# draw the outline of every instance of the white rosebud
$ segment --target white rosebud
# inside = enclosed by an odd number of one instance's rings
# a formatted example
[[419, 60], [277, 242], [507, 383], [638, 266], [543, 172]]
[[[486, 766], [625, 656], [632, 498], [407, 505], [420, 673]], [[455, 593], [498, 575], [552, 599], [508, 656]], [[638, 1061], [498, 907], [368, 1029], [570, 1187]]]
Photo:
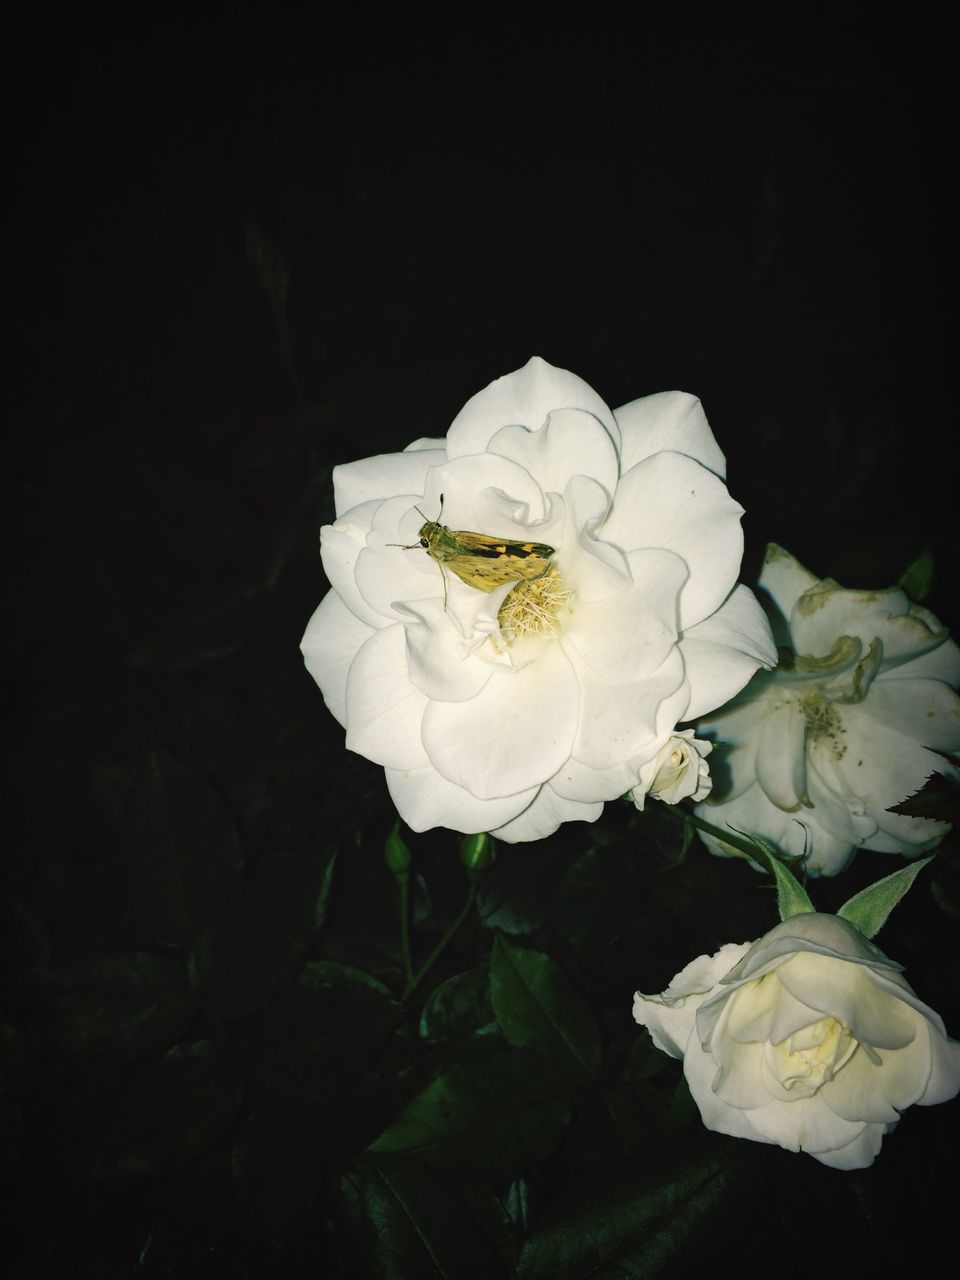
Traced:
[[[818, 580], [781, 547], [769, 546], [760, 581], [782, 657], [777, 671], [760, 673], [727, 707], [698, 721], [697, 732], [709, 734], [722, 749], [724, 782], [697, 813], [715, 826], [765, 836], [786, 855], [805, 856], [808, 873], [831, 876], [844, 868], [857, 848], [917, 856], [938, 845], [949, 828], [947, 823], [889, 812], [921, 787], [933, 772], [957, 778], [957, 767], [944, 755], [960, 751], [960, 701], [953, 689], [960, 683], [960, 650], [931, 612], [911, 602], [900, 588], [874, 591], [844, 590], [831, 580]], [[716, 837], [700, 832], [709, 849], [721, 855], [733, 852]]]
[[693, 729], [675, 732], [653, 759], [641, 767], [639, 784], [630, 793], [637, 808], [643, 810], [646, 797], [652, 796], [668, 804], [676, 804], [687, 798], [697, 801], [703, 800], [710, 792], [712, 782], [706, 757], [713, 748], [710, 742], [695, 738]]
[[683, 1060], [684, 1073], [705, 1125], [718, 1132], [804, 1151], [835, 1169], [868, 1167], [907, 1106], [946, 1102], [960, 1091], [960, 1043], [947, 1037], [941, 1018], [917, 998], [898, 966], [848, 922], [836, 916], [805, 912], [781, 923], [754, 944], [728, 944], [711, 957], [701, 955], [682, 970], [660, 996], [635, 995], [634, 1018], [648, 1029], [658, 1049]]
[[466, 833], [487, 831], [506, 841], [540, 839], [568, 820], [595, 821], [604, 803], [631, 790], [677, 723], [701, 715], [732, 697], [759, 667], [776, 662], [769, 625], [753, 594], [737, 582], [742, 550], [741, 513], [724, 484], [724, 460], [696, 397], [677, 392], [648, 396], [613, 412], [581, 378], [536, 359], [472, 397], [442, 439], [418, 439], [404, 451], [339, 466], [333, 471], [337, 520], [320, 535], [323, 564], [332, 587], [308, 625], [302, 647], [307, 666], [346, 732], [347, 747], [384, 766], [392, 799], [405, 822], [417, 832], [441, 825]]

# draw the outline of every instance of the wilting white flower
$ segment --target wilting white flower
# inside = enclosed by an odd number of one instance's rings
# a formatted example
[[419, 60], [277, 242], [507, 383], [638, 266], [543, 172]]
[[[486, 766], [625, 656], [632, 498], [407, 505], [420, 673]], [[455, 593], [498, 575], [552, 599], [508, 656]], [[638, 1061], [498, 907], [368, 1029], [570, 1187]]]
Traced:
[[[629, 792], [680, 722], [717, 707], [741, 688], [758, 666], [776, 661], [769, 626], [751, 591], [736, 582], [742, 553], [741, 510], [723, 484], [724, 461], [697, 399], [679, 392], [648, 396], [613, 412], [581, 378], [536, 359], [472, 397], [442, 439], [417, 439], [401, 453], [374, 457], [335, 468], [336, 522], [321, 531], [322, 560], [332, 587], [307, 626], [301, 649], [330, 709], [346, 729], [346, 746], [384, 766], [391, 795], [401, 816], [415, 831], [443, 825], [462, 832], [490, 831], [509, 842], [542, 838], [567, 820], [596, 820], [605, 801]], [[429, 544], [442, 509], [443, 526], [499, 540], [483, 557], [452, 560], [451, 544]], [[527, 543], [537, 543], [541, 577], [519, 582]], [[459, 575], [494, 563], [501, 580], [462, 581]]]
[[701, 955], [685, 967], [660, 996], [635, 995], [634, 1018], [648, 1028], [658, 1049], [683, 1060], [684, 1073], [705, 1125], [718, 1132], [808, 1152], [824, 1164], [844, 1170], [868, 1167], [906, 1107], [946, 1102], [960, 1091], [960, 1043], [948, 1038], [941, 1017], [918, 999], [897, 965], [843, 918], [807, 912], [784, 921], [754, 944], [727, 944], [712, 956]]
[[676, 804], [687, 798], [697, 801], [703, 800], [710, 791], [712, 783], [706, 756], [712, 751], [712, 744], [708, 741], [695, 738], [693, 729], [675, 732], [654, 758], [641, 766], [639, 783], [630, 793], [637, 808], [643, 810], [646, 797], [652, 796], [668, 804]]
[[[818, 580], [781, 547], [770, 545], [760, 579], [782, 657], [777, 671], [759, 673], [730, 705], [700, 721], [697, 729], [722, 743], [726, 780], [715, 766], [715, 789], [698, 814], [716, 827], [765, 836], [789, 855], [806, 855], [809, 872], [829, 876], [843, 869], [857, 848], [915, 856], [937, 845], [949, 828], [946, 823], [888, 812], [921, 787], [933, 771], [956, 777], [956, 767], [941, 754], [960, 751], [960, 700], [953, 690], [960, 680], [960, 650], [930, 611], [910, 602], [902, 589], [846, 591], [830, 579]], [[732, 852], [719, 839], [699, 833], [714, 853]]]

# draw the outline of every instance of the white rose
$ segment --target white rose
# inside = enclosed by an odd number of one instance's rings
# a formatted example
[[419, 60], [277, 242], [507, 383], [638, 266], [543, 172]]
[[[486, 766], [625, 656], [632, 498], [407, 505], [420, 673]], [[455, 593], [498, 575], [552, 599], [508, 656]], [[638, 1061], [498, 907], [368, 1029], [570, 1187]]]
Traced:
[[641, 766], [639, 783], [630, 793], [637, 808], [643, 811], [645, 799], [649, 795], [669, 804], [676, 804], [687, 797], [699, 802], [709, 794], [712, 783], [706, 756], [712, 751], [712, 744], [704, 740], [696, 739], [692, 728], [674, 733], [652, 760]]
[[754, 944], [727, 944], [711, 957], [701, 955], [678, 974], [661, 996], [635, 995], [634, 1018], [648, 1028], [657, 1047], [683, 1061], [685, 1075], [706, 1127], [720, 1132], [808, 1152], [824, 1164], [844, 1170], [869, 1166], [906, 1106], [946, 1102], [960, 1091], [960, 1043], [948, 1038], [940, 1017], [918, 999], [895, 964], [851, 925], [837, 916], [807, 913], [787, 919]]
[[[950, 827], [945, 823], [888, 812], [921, 787], [933, 771], [956, 777], [956, 767], [941, 754], [960, 751], [960, 700], [953, 690], [960, 681], [960, 650], [930, 611], [911, 603], [900, 588], [875, 591], [844, 590], [831, 580], [818, 580], [783, 549], [770, 545], [760, 579], [783, 658], [776, 671], [759, 673], [730, 706], [699, 721], [698, 730], [724, 744], [725, 786], [718, 785], [697, 814], [717, 827], [766, 836], [786, 855], [806, 855], [808, 872], [829, 876], [842, 870], [857, 848], [916, 856], [937, 845]], [[730, 853], [720, 840], [700, 832], [713, 853]]]
[[[521, 370], [498, 380], [468, 401], [443, 439], [417, 440], [404, 451], [339, 466], [334, 473], [337, 520], [322, 531], [321, 556], [332, 587], [309, 623], [302, 644], [305, 660], [334, 716], [346, 727], [346, 746], [384, 766], [391, 795], [401, 816], [416, 831], [441, 825], [464, 832], [490, 831], [506, 841], [541, 839], [567, 820], [596, 820], [604, 802], [630, 790], [678, 721], [698, 716], [733, 696], [760, 665], [776, 661], [768, 624], [752, 593], [736, 582], [742, 553], [741, 510], [723, 483], [724, 460], [696, 398], [679, 392], [649, 396], [612, 412], [584, 381], [535, 357]], [[548, 573], [530, 584], [507, 581], [488, 592], [463, 582], [419, 546], [421, 527], [441, 513], [444, 526], [510, 541], [543, 543], [554, 549]]]

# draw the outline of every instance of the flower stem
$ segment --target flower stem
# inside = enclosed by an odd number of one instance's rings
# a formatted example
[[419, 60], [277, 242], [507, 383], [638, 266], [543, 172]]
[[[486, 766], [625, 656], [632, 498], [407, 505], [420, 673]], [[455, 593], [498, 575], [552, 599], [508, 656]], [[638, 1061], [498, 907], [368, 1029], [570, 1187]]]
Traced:
[[722, 829], [678, 805], [665, 805], [664, 808], [684, 826], [693, 826], [715, 837], [756, 863], [763, 861], [755, 846], [745, 839], [728, 830]]
[[411, 981], [413, 976], [413, 969], [410, 942], [409, 917], [409, 875], [405, 874], [397, 877], [399, 881], [400, 893], [401, 942], [404, 977], [408, 985]]
[[401, 1002], [406, 1002], [414, 992], [435, 962], [462, 926], [466, 919], [473, 905], [476, 895], [476, 882], [471, 878], [466, 899], [456, 918], [438, 942], [424, 963], [414, 976], [410, 977], [401, 998]]

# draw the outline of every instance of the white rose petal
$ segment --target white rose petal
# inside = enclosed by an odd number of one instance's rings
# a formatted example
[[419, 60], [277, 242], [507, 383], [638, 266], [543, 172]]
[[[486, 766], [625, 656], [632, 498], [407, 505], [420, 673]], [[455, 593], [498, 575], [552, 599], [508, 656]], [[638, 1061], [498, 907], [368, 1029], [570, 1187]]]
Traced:
[[[832, 876], [846, 866], [857, 848], [917, 856], [936, 846], [950, 828], [947, 823], [889, 812], [922, 787], [933, 772], [957, 778], [958, 771], [950, 756], [960, 751], [960, 700], [953, 688], [960, 682], [960, 650], [930, 611], [911, 603], [902, 590], [849, 591], [828, 580], [818, 580], [782, 548], [769, 546], [760, 582], [770, 603], [775, 633], [785, 657], [776, 671], [758, 673], [729, 705], [698, 719], [697, 730], [721, 746], [724, 781], [697, 812], [713, 826], [763, 835], [789, 855], [804, 856], [809, 873]], [[732, 852], [718, 837], [700, 832], [711, 851], [721, 855]]]
[[[419, 438], [401, 452], [353, 462], [334, 469], [337, 521], [321, 531], [322, 556], [332, 589], [310, 622], [302, 646], [307, 666], [346, 732], [346, 746], [383, 765], [399, 814], [417, 831], [440, 825], [466, 832], [490, 831], [507, 841], [541, 839], [567, 820], [595, 821], [605, 802], [635, 787], [669, 799], [706, 794], [705, 745], [684, 731], [669, 748], [677, 723], [734, 695], [758, 668], [777, 661], [768, 622], [751, 594], [737, 583], [742, 545], [740, 509], [723, 484], [724, 461], [697, 400], [683, 393], [667, 393], [632, 402], [619, 418], [581, 378], [536, 359], [472, 397], [443, 439]], [[444, 526], [509, 541], [543, 543], [554, 549], [542, 575], [527, 583], [509, 577], [484, 591], [439, 563], [419, 543], [423, 524], [441, 520]]]
[[835, 1169], [858, 1169], [872, 1164], [883, 1139], [909, 1105], [946, 1102], [960, 1091], [960, 1043], [948, 1038], [939, 1016], [915, 996], [898, 967], [851, 925], [835, 916], [807, 912], [783, 922], [754, 944], [728, 945], [711, 957], [701, 956], [686, 967], [660, 996], [635, 995], [634, 1018], [648, 1028], [657, 1047], [683, 1061], [686, 1078], [705, 1125], [715, 1131], [804, 1151]]

